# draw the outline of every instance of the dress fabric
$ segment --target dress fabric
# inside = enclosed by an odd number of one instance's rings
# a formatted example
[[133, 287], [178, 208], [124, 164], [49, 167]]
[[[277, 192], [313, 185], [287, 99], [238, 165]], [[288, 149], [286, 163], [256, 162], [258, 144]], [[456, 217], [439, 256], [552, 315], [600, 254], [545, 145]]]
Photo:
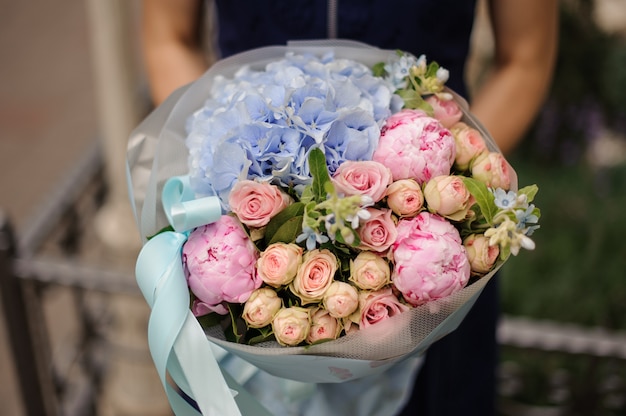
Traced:
[[[376, 379], [369, 378], [341, 384], [317, 385], [286, 381], [254, 369], [248, 364], [229, 354], [223, 356], [221, 364], [225, 369], [240, 376], [245, 385], [274, 415], [332, 415], [387, 416], [395, 414], [405, 416], [494, 416], [495, 374], [497, 347], [495, 336], [498, 312], [497, 291], [497, 276], [493, 277], [464, 321], [456, 331], [433, 344], [424, 357], [407, 359]], [[448, 86], [463, 96], [467, 96], [464, 74], [476, 4], [476, 0], [336, 0], [337, 38], [356, 40], [385, 49], [400, 49], [418, 56], [424, 54], [428, 61], [436, 61], [451, 72]], [[292, 40], [325, 39], [328, 32], [328, 1], [312, 0], [215, 0], [218, 25], [217, 39], [221, 57], [268, 45], [283, 45]]]

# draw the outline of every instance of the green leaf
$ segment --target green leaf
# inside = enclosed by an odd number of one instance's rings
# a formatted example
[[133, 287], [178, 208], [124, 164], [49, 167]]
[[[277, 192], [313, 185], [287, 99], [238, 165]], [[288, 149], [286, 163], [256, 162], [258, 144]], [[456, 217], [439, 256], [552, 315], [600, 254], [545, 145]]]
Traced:
[[224, 318], [224, 316], [216, 313], [209, 313], [209, 314], [197, 317], [197, 319], [200, 324], [202, 328], [207, 328], [215, 326], [220, 324]]
[[396, 91], [396, 94], [402, 98], [404, 102], [404, 108], [409, 109], [420, 109], [424, 100], [420, 94], [416, 91], [412, 89], [402, 89]]
[[271, 325], [258, 329], [255, 329], [251, 337], [247, 341], [247, 345], [254, 345], [274, 338], [273, 335], [273, 331]]
[[238, 318], [241, 313], [241, 308], [237, 305], [227, 304], [231, 320], [231, 324], [226, 328], [225, 333], [226, 339], [231, 342], [239, 343], [245, 333], [245, 329], [239, 330], [238, 325]]
[[167, 232], [174, 231], [173, 227], [170, 225], [169, 225], [158, 231], [158, 232], [151, 236], [148, 236], [147, 239], [149, 240], [153, 238], [162, 233]]
[[267, 242], [273, 240], [274, 236], [284, 224], [292, 218], [297, 217], [301, 218], [304, 211], [304, 204], [300, 202], [296, 202], [290, 205], [289, 205], [272, 218], [267, 225], [264, 236], [264, 240]]
[[539, 188], [536, 184], [534, 184], [522, 188], [517, 191], [518, 195], [522, 195], [523, 194], [527, 196], [527, 201], [531, 203], [538, 192]]
[[380, 62], [376, 64], [372, 67], [372, 69], [373, 75], [377, 77], [385, 77], [387, 74], [386, 70], [383, 68], [385, 68], [385, 64], [384, 62]]
[[329, 175], [325, 156], [321, 149], [315, 148], [311, 150], [309, 157], [309, 166], [313, 181], [311, 187], [312, 193], [316, 201], [320, 202], [326, 199], [327, 195], [326, 190], [326, 184], [330, 182], [330, 177]]
[[487, 223], [491, 224], [494, 216], [495, 216], [498, 210], [497, 206], [495, 204], [495, 198], [484, 183], [472, 178], [466, 177], [462, 177], [463, 181], [469, 192], [473, 195], [480, 210]]
[[290, 243], [294, 241], [298, 235], [302, 234], [302, 228], [303, 216], [299, 215], [291, 218], [284, 222], [268, 240], [268, 245], [279, 242]]

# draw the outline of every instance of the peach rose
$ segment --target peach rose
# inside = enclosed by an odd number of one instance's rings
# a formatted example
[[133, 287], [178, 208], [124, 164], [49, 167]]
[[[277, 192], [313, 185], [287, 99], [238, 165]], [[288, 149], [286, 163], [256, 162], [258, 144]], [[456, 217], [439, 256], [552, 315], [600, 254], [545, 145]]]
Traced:
[[453, 98], [447, 99], [443, 99], [436, 95], [432, 95], [425, 100], [433, 108], [434, 116], [445, 128], [449, 128], [456, 123], [462, 118], [463, 114], [460, 107]]
[[424, 189], [424, 196], [429, 211], [450, 219], [455, 221], [459, 221], [464, 219], [472, 205], [475, 203], [475, 199], [465, 185], [461, 177], [452, 175], [436, 176], [428, 182]]
[[411, 217], [417, 215], [423, 207], [424, 199], [422, 190], [419, 184], [414, 179], [402, 179], [392, 183], [386, 190], [387, 202], [388, 207], [397, 215], [401, 217]]
[[242, 317], [250, 328], [262, 328], [270, 324], [276, 314], [282, 307], [282, 301], [275, 291], [272, 288], [264, 287], [254, 291], [244, 305]]
[[349, 280], [355, 284], [359, 288], [363, 290], [379, 290], [390, 282], [391, 271], [388, 261], [378, 254], [370, 251], [361, 251], [350, 263], [350, 275]]
[[481, 134], [477, 129], [473, 128], [462, 122], [460, 122], [451, 127], [451, 131], [454, 137], [456, 145], [456, 153], [454, 167], [460, 171], [464, 171], [468, 170], [472, 162], [481, 154], [488, 152], [485, 140]]
[[464, 239], [463, 244], [465, 247], [472, 272], [479, 274], [484, 274], [489, 272], [495, 264], [499, 255], [499, 247], [496, 245], [490, 246], [488, 238], [481, 234], [472, 234]]
[[243, 180], [235, 183], [229, 195], [229, 204], [230, 208], [237, 216], [242, 223], [248, 226], [257, 228], [265, 226], [271, 219], [275, 215], [290, 204], [291, 200], [289, 196], [280, 191], [279, 187], [263, 182], [263, 183], [250, 180]]
[[366, 208], [371, 217], [367, 220], [357, 229], [361, 242], [358, 248], [364, 250], [370, 250], [378, 252], [386, 252], [395, 240], [397, 235], [396, 227], [391, 215], [392, 211], [389, 209], [384, 209]]
[[323, 299], [324, 295], [332, 283], [338, 267], [338, 260], [332, 252], [326, 249], [315, 249], [305, 253], [303, 257], [303, 261], [294, 279], [289, 286], [290, 290], [302, 301], [302, 305], [319, 302]]
[[343, 318], [352, 314], [358, 307], [358, 292], [355, 287], [347, 283], [339, 281], [333, 281], [323, 297], [323, 305], [330, 314], [332, 316], [336, 318]]
[[342, 330], [342, 326], [338, 320], [329, 313], [329, 311], [322, 308], [312, 308], [310, 312], [311, 320], [311, 326], [306, 341], [308, 344], [312, 344], [318, 341], [325, 340], [337, 339]]
[[491, 152], [483, 154], [476, 159], [471, 168], [472, 177], [484, 183], [491, 188], [500, 188], [504, 190], [509, 190], [511, 186], [512, 176], [512, 169], [502, 154], [497, 152]]
[[266, 284], [276, 288], [289, 284], [293, 280], [302, 261], [303, 250], [299, 245], [278, 242], [270, 245], [261, 253], [257, 263], [257, 273]]

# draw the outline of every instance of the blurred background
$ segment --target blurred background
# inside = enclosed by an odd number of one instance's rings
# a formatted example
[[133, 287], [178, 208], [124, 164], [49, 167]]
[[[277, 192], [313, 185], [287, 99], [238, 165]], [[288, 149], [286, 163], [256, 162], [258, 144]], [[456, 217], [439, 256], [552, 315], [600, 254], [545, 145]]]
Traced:
[[[2, 314], [0, 321], [0, 415], [168, 415], [169, 410], [145, 345], [148, 311], [134, 284], [133, 266], [139, 243], [126, 193], [124, 154], [127, 136], [149, 109], [139, 51], [139, 0], [71, 0], [19, 2], [0, 0], [0, 283]], [[623, 215], [626, 204], [626, 0], [561, 0], [561, 36], [557, 70], [548, 100], [527, 137], [511, 158], [522, 184], [538, 183], [540, 191], [535, 203], [542, 209], [541, 229], [535, 234], [537, 249], [512, 259], [503, 269], [501, 281], [503, 319], [499, 334], [502, 351], [498, 404], [500, 415], [626, 415], [626, 222]], [[469, 71], [470, 84], [478, 84], [491, 52], [490, 31], [480, 6]]]

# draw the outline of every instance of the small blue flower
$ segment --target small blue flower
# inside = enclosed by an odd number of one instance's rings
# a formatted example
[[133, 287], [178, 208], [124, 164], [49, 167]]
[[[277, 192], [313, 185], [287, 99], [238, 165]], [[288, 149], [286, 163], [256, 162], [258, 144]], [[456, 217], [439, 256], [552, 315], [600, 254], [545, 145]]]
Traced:
[[321, 244], [325, 243], [329, 241], [328, 237], [317, 232], [309, 227], [303, 227], [303, 232], [295, 239], [296, 243], [300, 243], [306, 240], [306, 246], [307, 250], [311, 251], [316, 248], [317, 243]]
[[510, 209], [514, 208], [517, 200], [517, 194], [511, 190], [507, 192], [500, 188], [493, 191], [495, 198], [495, 203], [498, 208], [503, 209]]
[[538, 216], [532, 213], [536, 207], [532, 204], [525, 210], [516, 210], [515, 213], [517, 221], [517, 228], [520, 230], [524, 230], [525, 235], [530, 236], [535, 230], [539, 228], [538, 221]]

